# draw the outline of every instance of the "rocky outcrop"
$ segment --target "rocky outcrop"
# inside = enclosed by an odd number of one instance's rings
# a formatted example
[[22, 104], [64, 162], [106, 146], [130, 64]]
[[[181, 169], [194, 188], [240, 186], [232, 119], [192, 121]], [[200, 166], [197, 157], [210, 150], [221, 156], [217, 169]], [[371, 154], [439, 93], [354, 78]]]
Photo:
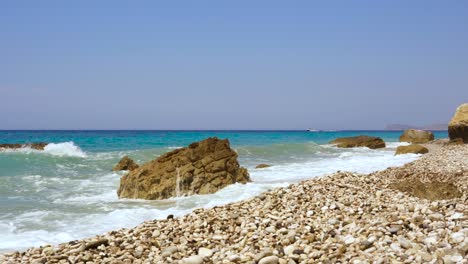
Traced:
[[428, 131], [411, 129], [409, 129], [404, 131], [400, 138], [399, 137], [400, 142], [419, 143], [426, 143], [434, 140], [434, 136], [432, 132]]
[[222, 140], [215, 138], [209, 138], [199, 142], [193, 143], [187, 147], [175, 150], [165, 154], [156, 159], [145, 164], [123, 176], [121, 179], [118, 194], [119, 198], [134, 198], [155, 200], [156, 199], [164, 199], [172, 197], [196, 194], [206, 194], [213, 193], [231, 184], [237, 183], [245, 183], [250, 181], [249, 175], [246, 169], [241, 167], [237, 160], [237, 153], [231, 149], [228, 139]]
[[330, 144], [336, 144], [336, 146], [342, 148], [363, 147], [367, 147], [371, 149], [385, 148], [385, 143], [382, 139], [378, 137], [362, 136], [357, 136], [353, 137], [348, 137], [338, 138], [330, 142]]
[[25, 148], [29, 147], [29, 148], [37, 150], [44, 150], [45, 146], [49, 143], [41, 142], [37, 142], [35, 143], [17, 144], [18, 143], [10, 144], [0, 144], [0, 149], [14, 149]]
[[119, 162], [112, 170], [115, 171], [128, 170], [130, 171], [135, 169], [139, 167], [134, 161], [127, 156], [124, 156]]
[[404, 146], [399, 146], [397, 147], [395, 155], [406, 154], [412, 153], [415, 154], [425, 154], [429, 152], [428, 148], [425, 147], [417, 144], [410, 144], [412, 145]]
[[456, 111], [448, 126], [448, 131], [450, 140], [454, 141], [457, 140], [462, 140], [465, 144], [468, 143], [468, 103], [466, 103], [459, 106]]
[[271, 167], [273, 165], [265, 164], [259, 164], [254, 168], [258, 169]]

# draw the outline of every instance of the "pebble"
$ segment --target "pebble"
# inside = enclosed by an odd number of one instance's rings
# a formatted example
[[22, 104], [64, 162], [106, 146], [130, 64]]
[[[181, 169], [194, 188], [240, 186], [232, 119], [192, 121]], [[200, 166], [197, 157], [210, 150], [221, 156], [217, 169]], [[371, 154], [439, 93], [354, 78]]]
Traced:
[[211, 257], [213, 255], [213, 251], [211, 249], [205, 248], [201, 247], [203, 248], [199, 248], [198, 253], [198, 255], [202, 257], [202, 258], [207, 257]]
[[258, 263], [259, 264], [275, 264], [279, 263], [279, 258], [276, 256], [267, 256], [269, 257], [265, 257], [261, 259]]
[[182, 263], [185, 264], [203, 264], [203, 262], [204, 262], [202, 257], [198, 255], [194, 255], [192, 256], [191, 256], [187, 258], [182, 259]]

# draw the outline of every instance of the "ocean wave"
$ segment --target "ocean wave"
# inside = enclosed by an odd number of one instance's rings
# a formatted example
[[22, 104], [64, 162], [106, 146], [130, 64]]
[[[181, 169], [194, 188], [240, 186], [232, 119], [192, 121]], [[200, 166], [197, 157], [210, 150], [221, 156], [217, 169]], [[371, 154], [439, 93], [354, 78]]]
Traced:
[[74, 142], [70, 141], [71, 142], [51, 143], [47, 144], [44, 148], [44, 150], [39, 150], [33, 149], [26, 145], [24, 147], [15, 149], [2, 149], [1, 152], [8, 153], [13, 153], [36, 154], [46, 154], [54, 156], [65, 157], [75, 157], [86, 158], [87, 154], [78, 146]]
[[50, 143], [44, 147], [44, 153], [57, 156], [62, 156], [79, 157], [83, 158], [87, 157], [86, 153], [80, 149], [77, 145], [74, 144], [74, 142], [65, 142], [61, 143]]

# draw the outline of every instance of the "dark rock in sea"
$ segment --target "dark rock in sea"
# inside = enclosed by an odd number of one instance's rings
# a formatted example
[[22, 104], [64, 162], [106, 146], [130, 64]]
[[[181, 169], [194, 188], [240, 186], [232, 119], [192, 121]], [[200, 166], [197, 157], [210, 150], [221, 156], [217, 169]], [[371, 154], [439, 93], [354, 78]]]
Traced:
[[45, 146], [49, 143], [41, 142], [37, 142], [35, 143], [17, 144], [18, 143], [12, 144], [0, 144], [0, 149], [16, 149], [29, 147], [29, 148], [37, 150], [44, 150]]
[[367, 147], [371, 149], [385, 148], [385, 143], [381, 138], [377, 137], [373, 137], [362, 135], [363, 136], [348, 137], [338, 138], [330, 142], [330, 144], [336, 144], [336, 146], [342, 148], [363, 147]]
[[458, 140], [462, 140], [465, 144], [468, 143], [468, 103], [467, 103], [460, 105], [457, 109], [453, 117], [448, 126], [448, 131], [450, 140], [453, 141]]
[[265, 164], [260, 164], [258, 165], [254, 168], [258, 169], [271, 167], [273, 165]]
[[432, 132], [428, 131], [421, 130], [409, 129], [410, 130], [405, 130], [399, 139], [400, 142], [419, 143], [426, 143], [434, 140], [434, 136]]
[[178, 149], [163, 155], [154, 160], [149, 162], [130, 172], [121, 178], [118, 194], [119, 198], [131, 198], [148, 199], [152, 200], [159, 199], [196, 194], [206, 194], [213, 193], [231, 184], [238, 183], [246, 183], [250, 181], [249, 175], [246, 169], [241, 167], [237, 160], [237, 153], [231, 149], [228, 139], [222, 140], [214, 137], [190, 144], [188, 147]]
[[112, 170], [115, 171], [128, 170], [130, 171], [135, 169], [139, 167], [134, 161], [127, 156], [124, 156], [119, 162]]
[[395, 155], [406, 154], [410, 153], [417, 154], [425, 154], [429, 152], [429, 151], [426, 147], [416, 144], [410, 144], [412, 145], [405, 146], [401, 146], [397, 147], [397, 149]]

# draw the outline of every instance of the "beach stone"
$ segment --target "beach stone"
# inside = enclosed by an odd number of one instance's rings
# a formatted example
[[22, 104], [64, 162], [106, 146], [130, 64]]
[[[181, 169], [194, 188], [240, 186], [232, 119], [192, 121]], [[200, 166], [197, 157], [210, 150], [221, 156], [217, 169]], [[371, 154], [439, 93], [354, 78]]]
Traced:
[[127, 156], [124, 156], [114, 167], [112, 170], [115, 171], [128, 170], [130, 171], [135, 169], [138, 168], [138, 164], [137, 164], [131, 159]]
[[258, 169], [271, 167], [273, 165], [265, 164], [260, 164], [258, 165], [254, 168]]
[[237, 158], [237, 153], [231, 149], [228, 139], [222, 140], [214, 137], [198, 142], [192, 143], [187, 147], [178, 149], [165, 154], [152, 161], [145, 164], [123, 176], [120, 182], [120, 186], [117, 193], [120, 198], [133, 198], [155, 200], [185, 195], [213, 193], [231, 184], [238, 183], [246, 183], [251, 181], [249, 174], [245, 168], [240, 167]]
[[230, 255], [227, 259], [228, 259], [228, 261], [236, 263], [242, 260], [241, 259], [237, 254], [236, 254], [232, 254], [234, 255]]
[[465, 144], [468, 143], [468, 103], [464, 103], [457, 108], [455, 113], [448, 125], [448, 129], [449, 137], [451, 141], [460, 140], [462, 140]]
[[426, 143], [434, 140], [434, 136], [432, 132], [428, 131], [412, 129], [408, 129], [403, 132], [399, 139], [400, 142], [419, 143]]
[[283, 250], [285, 255], [288, 256], [292, 255], [293, 254], [295, 250], [295, 246], [293, 245], [288, 245], [290, 246], [286, 246]]
[[381, 138], [362, 135], [363, 136], [347, 137], [338, 138], [330, 142], [330, 144], [335, 144], [337, 147], [342, 148], [365, 147], [372, 149], [385, 148], [385, 143]]
[[410, 153], [417, 154], [425, 154], [429, 152], [429, 151], [426, 147], [416, 144], [410, 144], [412, 145], [404, 146], [399, 146], [397, 147], [395, 155], [406, 154]]
[[202, 257], [198, 255], [195, 255], [182, 259], [182, 263], [185, 264], [203, 264], [204, 260], [203, 262], [203, 257]]
[[102, 245], [107, 246], [109, 242], [108, 239], [105, 238], [99, 239], [91, 241], [85, 244], [84, 250], [87, 250], [96, 248]]
[[161, 252], [161, 256], [164, 257], [168, 257], [175, 253], [179, 251], [178, 247], [176, 246], [170, 246], [166, 248]]
[[207, 248], [199, 248], [198, 253], [198, 255], [202, 257], [202, 258], [207, 257], [211, 257], [213, 255], [213, 251]]
[[390, 184], [389, 187], [398, 190], [402, 191], [417, 197], [426, 199], [431, 200], [442, 200], [451, 199], [462, 196], [462, 194], [458, 188], [453, 183], [447, 182], [432, 182], [424, 183], [417, 179], [408, 179]]
[[268, 256], [263, 258], [257, 263], [260, 264], [275, 264], [279, 263], [279, 258], [276, 256]]

